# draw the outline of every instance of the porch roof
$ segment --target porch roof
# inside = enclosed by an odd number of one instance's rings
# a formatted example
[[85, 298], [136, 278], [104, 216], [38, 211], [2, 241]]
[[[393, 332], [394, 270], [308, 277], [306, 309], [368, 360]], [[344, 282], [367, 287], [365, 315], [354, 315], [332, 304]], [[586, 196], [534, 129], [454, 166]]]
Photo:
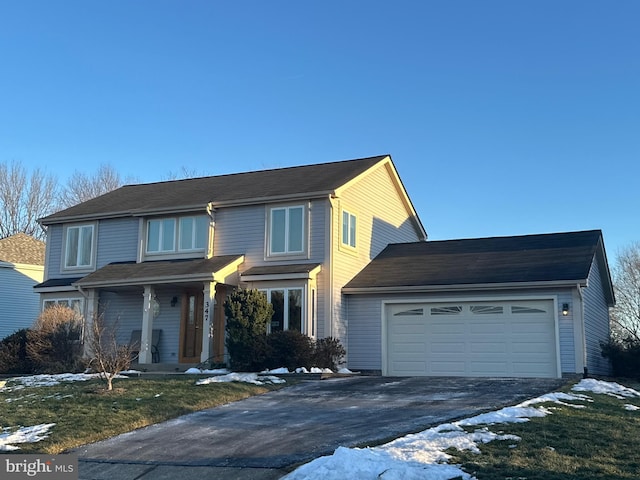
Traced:
[[297, 279], [307, 279], [315, 277], [319, 272], [321, 268], [321, 264], [317, 263], [306, 263], [304, 264], [294, 264], [276, 265], [254, 266], [241, 273], [241, 280], [247, 282], [255, 281]]
[[228, 255], [202, 259], [151, 261], [139, 263], [133, 262], [118, 262], [109, 264], [75, 282], [74, 285], [85, 288], [107, 287], [152, 284], [161, 284], [180, 283], [198, 281], [218, 281], [223, 282], [227, 276], [237, 273], [237, 268], [244, 260], [244, 255]]

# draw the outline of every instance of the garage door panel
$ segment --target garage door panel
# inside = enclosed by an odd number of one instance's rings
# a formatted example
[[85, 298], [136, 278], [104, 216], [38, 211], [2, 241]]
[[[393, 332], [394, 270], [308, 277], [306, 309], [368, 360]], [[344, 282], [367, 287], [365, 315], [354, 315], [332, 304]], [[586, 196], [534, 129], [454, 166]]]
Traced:
[[[448, 304], [413, 304], [389, 306], [387, 310], [387, 375], [515, 376], [536, 377], [557, 377], [555, 320], [551, 301], [536, 301], [516, 302], [504, 301], [500, 302], [459, 302]], [[405, 312], [409, 310], [423, 314], [389, 316], [390, 312]]]

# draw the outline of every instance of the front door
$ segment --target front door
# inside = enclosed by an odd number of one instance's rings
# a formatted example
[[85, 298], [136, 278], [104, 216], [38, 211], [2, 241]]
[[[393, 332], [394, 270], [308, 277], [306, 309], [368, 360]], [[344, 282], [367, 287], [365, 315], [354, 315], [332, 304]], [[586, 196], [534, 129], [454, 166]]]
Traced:
[[202, 349], [202, 335], [203, 317], [202, 313], [203, 305], [203, 292], [184, 292], [182, 300], [180, 345], [179, 354], [179, 363], [199, 363]]

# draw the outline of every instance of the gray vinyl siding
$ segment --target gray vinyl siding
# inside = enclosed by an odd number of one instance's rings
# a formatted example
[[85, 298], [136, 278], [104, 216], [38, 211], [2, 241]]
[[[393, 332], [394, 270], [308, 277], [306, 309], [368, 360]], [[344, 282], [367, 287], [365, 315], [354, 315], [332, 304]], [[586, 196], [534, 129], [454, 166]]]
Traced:
[[33, 287], [39, 282], [22, 273], [14, 268], [6, 267], [8, 268], [0, 267], [0, 340], [20, 329], [31, 327], [38, 316], [40, 311], [39, 295], [33, 292]]
[[[338, 201], [334, 202], [333, 225], [334, 258], [333, 263], [333, 301], [334, 305], [333, 336], [339, 338], [345, 346], [349, 344], [348, 336], [352, 333], [347, 324], [351, 317], [341, 294], [342, 287], [349, 281], [390, 243], [404, 243], [420, 241], [419, 235], [391, 177], [386, 164], [378, 167], [342, 193]], [[355, 251], [342, 246], [342, 209], [356, 215], [357, 229]]]
[[[116, 327], [117, 341], [121, 344], [129, 344], [131, 337], [131, 331], [142, 329], [143, 301], [143, 292], [141, 288], [139, 292], [115, 293], [102, 291], [100, 295], [100, 304], [106, 320]], [[156, 289], [155, 293], [160, 304], [160, 314], [153, 321], [153, 328], [162, 330], [159, 349], [160, 355], [159, 363], [178, 363], [179, 334], [181, 310], [180, 306], [181, 296], [181, 290], [163, 289]], [[179, 300], [175, 307], [171, 307], [170, 303], [173, 296], [177, 296]]]
[[600, 342], [608, 342], [610, 331], [609, 309], [606, 302], [604, 294], [600, 271], [597, 262], [593, 261], [588, 279], [588, 287], [583, 289], [584, 315], [587, 358], [587, 366], [589, 374], [610, 375], [610, 366], [607, 360], [601, 354]]
[[[347, 295], [348, 313], [349, 317], [347, 351], [347, 366], [353, 370], [382, 370], [382, 302], [391, 300], [426, 301], [444, 298], [466, 300], [474, 297], [478, 299], [494, 297], [499, 298], [516, 297], [520, 298], [535, 297], [556, 297], [559, 310], [564, 302], [570, 302], [572, 298], [572, 289], [546, 289], [542, 290], [521, 291], [517, 290], [508, 292], [490, 291], [479, 294], [475, 292], [468, 292], [452, 294], [443, 293], [439, 294], [381, 294], [367, 295], [363, 294]], [[576, 373], [574, 334], [574, 319], [572, 315], [564, 317], [557, 311], [561, 369], [562, 373]]]
[[55, 225], [51, 225], [47, 227], [47, 253], [48, 255], [46, 259], [47, 267], [47, 272], [48, 278], [58, 278], [63, 276], [61, 272], [63, 245], [62, 246], [63, 237], [63, 224], [57, 224]]
[[113, 262], [132, 261], [137, 260], [138, 246], [139, 226], [140, 220], [137, 218], [123, 218], [119, 219], [101, 220], [98, 225], [97, 260], [97, 269]]

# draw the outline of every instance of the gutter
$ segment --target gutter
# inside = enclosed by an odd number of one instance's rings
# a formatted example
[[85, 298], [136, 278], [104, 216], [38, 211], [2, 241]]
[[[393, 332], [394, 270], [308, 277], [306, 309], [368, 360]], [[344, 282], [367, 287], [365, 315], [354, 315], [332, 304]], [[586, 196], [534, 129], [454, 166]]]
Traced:
[[584, 296], [582, 290], [582, 285], [576, 283], [576, 287], [580, 298], [580, 311], [579, 315], [581, 326], [582, 341], [583, 363], [583, 378], [588, 378], [587, 353], [586, 330], [584, 315]]

